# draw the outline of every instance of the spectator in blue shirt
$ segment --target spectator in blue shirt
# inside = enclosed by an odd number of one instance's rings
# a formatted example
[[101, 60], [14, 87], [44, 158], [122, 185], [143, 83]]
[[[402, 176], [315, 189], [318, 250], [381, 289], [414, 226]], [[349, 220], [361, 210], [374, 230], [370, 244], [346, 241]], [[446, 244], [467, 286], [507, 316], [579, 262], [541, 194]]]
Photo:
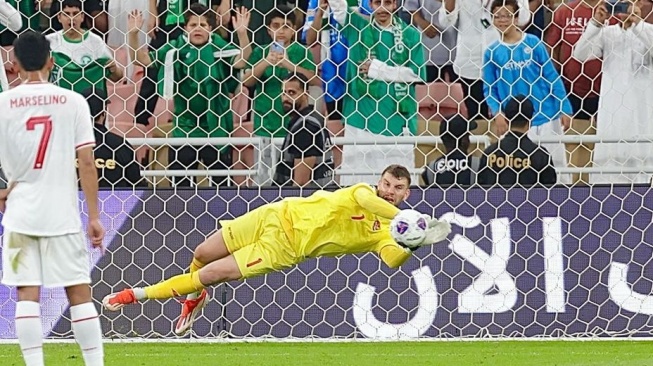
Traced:
[[[327, 107], [328, 119], [335, 120], [342, 120], [342, 97], [346, 92], [346, 67], [348, 56], [348, 42], [340, 32], [341, 26], [328, 12], [328, 4], [326, 0], [309, 0], [306, 21], [302, 33], [302, 39], [307, 46], [311, 47], [318, 41], [322, 47], [321, 78], [323, 82], [324, 98]], [[348, 5], [356, 11], [365, 16], [371, 15], [372, 11], [369, 0], [348, 0]]]
[[[495, 131], [501, 136], [507, 130], [508, 124], [502, 110], [505, 103], [516, 95], [527, 95], [534, 106], [534, 113], [529, 134], [531, 138], [559, 136], [569, 127], [573, 112], [559, 73], [555, 68], [547, 49], [543, 42], [535, 36], [523, 32], [517, 25], [515, 16], [518, 9], [517, 0], [494, 0], [491, 8], [494, 25], [501, 34], [501, 38], [487, 48], [484, 55], [483, 72], [484, 90], [488, 106], [494, 118]], [[555, 165], [559, 167], [567, 167], [564, 143], [543, 144], [550, 152]], [[568, 183], [571, 179], [566, 175], [560, 177], [560, 183]]]

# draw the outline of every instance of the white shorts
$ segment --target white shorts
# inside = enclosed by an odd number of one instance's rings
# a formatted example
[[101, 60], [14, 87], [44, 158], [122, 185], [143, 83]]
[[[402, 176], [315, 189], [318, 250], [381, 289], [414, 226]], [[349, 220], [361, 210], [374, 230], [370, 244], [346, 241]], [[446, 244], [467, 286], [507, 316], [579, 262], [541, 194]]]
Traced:
[[[350, 172], [357, 172], [368, 171], [364, 174], [344, 174], [340, 175], [340, 185], [347, 186], [359, 183], [377, 184], [380, 178], [380, 174], [388, 165], [395, 164], [399, 164], [404, 166], [410, 170], [414, 168], [415, 164], [415, 144], [393, 144], [394, 137], [374, 134], [358, 128], [347, 125], [344, 126], [344, 136], [348, 138], [359, 139], [376, 139], [380, 143], [375, 145], [344, 145], [343, 149], [341, 169]], [[412, 184], [418, 184], [418, 176], [413, 174], [412, 177]], [[390, 142], [385, 145], [384, 142]]]
[[83, 233], [72, 234], [50, 237], [34, 237], [5, 231], [3, 235], [2, 266], [2, 285], [22, 287], [27, 286], [43, 286], [47, 288], [60, 287], [67, 287], [75, 285], [91, 283], [90, 275], [89, 254]]

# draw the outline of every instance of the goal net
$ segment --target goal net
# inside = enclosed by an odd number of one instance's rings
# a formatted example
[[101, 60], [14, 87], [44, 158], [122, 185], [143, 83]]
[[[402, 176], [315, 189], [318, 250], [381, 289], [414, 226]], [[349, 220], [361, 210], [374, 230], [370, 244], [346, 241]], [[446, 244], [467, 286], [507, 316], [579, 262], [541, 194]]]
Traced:
[[[107, 230], [105, 254], [90, 250], [94, 301], [100, 310], [102, 297], [128, 287], [145, 286], [188, 271], [194, 248], [219, 228], [219, 220], [235, 218], [264, 204], [288, 197], [310, 195], [317, 185], [332, 189], [359, 181], [376, 183], [384, 166], [394, 162], [408, 166], [414, 182], [404, 208], [411, 208], [452, 223], [453, 231], [445, 241], [418, 250], [400, 269], [389, 269], [375, 253], [306, 260], [295, 268], [240, 282], [231, 282], [208, 288], [211, 299], [194, 325], [190, 338], [408, 340], [413, 339], [496, 338], [650, 337], [653, 330], [653, 199], [649, 178], [653, 169], [650, 126], [652, 94], [641, 85], [653, 85], [653, 48], [641, 40], [631, 42], [627, 96], [617, 73], [601, 75], [609, 78], [607, 100], [590, 92], [579, 98], [564, 95], [584, 74], [558, 76], [540, 28], [559, 27], [559, 41], [545, 39], [555, 52], [576, 52], [565, 32], [577, 32], [574, 43], [589, 26], [591, 15], [565, 12], [572, 4], [542, 4], [528, 22], [514, 21], [537, 46], [522, 48], [522, 57], [546, 50], [541, 59], [512, 59], [503, 64], [486, 54], [484, 67], [493, 62], [496, 81], [479, 65], [477, 80], [470, 79], [460, 57], [482, 64], [484, 51], [471, 46], [474, 35], [459, 18], [446, 28], [430, 1], [405, 0], [383, 29], [368, 12], [389, 1], [348, 1], [341, 26], [334, 4], [320, 11], [316, 1], [292, 5], [289, 12], [260, 1], [242, 1], [249, 14], [217, 2], [198, 19], [217, 25], [200, 50], [192, 44], [195, 32], [184, 33], [160, 19], [157, 37], [168, 41], [136, 54], [131, 51], [151, 40], [145, 36], [152, 18], [142, 18], [142, 31], [128, 38], [130, 4], [123, 0], [111, 0], [106, 10], [84, 9], [91, 32], [109, 32], [92, 50], [85, 32], [75, 51], [60, 45], [52, 50], [57, 62], [54, 82], [81, 92], [90, 85], [107, 91], [106, 119], [96, 119], [98, 131], [126, 139], [113, 146], [106, 138], [98, 140], [96, 161], [102, 188], [99, 195], [102, 222]], [[530, 89], [549, 84], [551, 92], [531, 91], [526, 96], [538, 111], [545, 100], [559, 108], [550, 121], [530, 128], [534, 149], [520, 148], [497, 155], [488, 149], [501, 135], [493, 116], [507, 113], [504, 75], [535, 62], [545, 65]], [[102, 311], [101, 321], [105, 338], [175, 338], [173, 330], [181, 308], [177, 301], [147, 301], [115, 313]], [[43, 335], [55, 339], [72, 338], [67, 300], [63, 289], [42, 290]], [[550, 155], [530, 183], [499, 186], [484, 177], [483, 169], [506, 168], [516, 174], [541, 159], [544, 145]], [[0, 339], [14, 339], [15, 289], [0, 285]], [[489, 21], [478, 37], [506, 16], [487, 4], [477, 12], [459, 9], [459, 16]], [[8, 43], [1, 49], [10, 88], [22, 81], [9, 62], [16, 59]], [[23, 29], [47, 27], [46, 10], [24, 15]], [[318, 172], [317, 163], [335, 167], [335, 175], [300, 175], [297, 161]], [[108, 55], [117, 63], [96, 80], [89, 69]], [[596, 115], [607, 102], [605, 122], [626, 124], [596, 133]], [[471, 97], [487, 98], [488, 112], [467, 102]], [[337, 62], [337, 43], [349, 44], [349, 53]], [[551, 164], [556, 185], [540, 181]], [[280, 178], [279, 163], [290, 162], [289, 176]], [[291, 185], [307, 179], [317, 183], [302, 190]], [[567, 114], [575, 118], [565, 132], [560, 121]], [[600, 72], [583, 81], [592, 89], [600, 76]], [[292, 74], [306, 75], [309, 82], [286, 80]], [[446, 67], [435, 67], [445, 48]], [[460, 132], [453, 117], [458, 115], [466, 124]], [[592, 152], [607, 145], [615, 147], [592, 157]], [[138, 102], [148, 81], [151, 93]], [[310, 129], [309, 111], [319, 127]], [[640, 13], [645, 19], [650, 9], [644, 4]], [[515, 83], [525, 83], [518, 70]], [[333, 80], [341, 81], [341, 96]], [[518, 112], [527, 114], [522, 100]], [[76, 72], [82, 77], [65, 79]]]

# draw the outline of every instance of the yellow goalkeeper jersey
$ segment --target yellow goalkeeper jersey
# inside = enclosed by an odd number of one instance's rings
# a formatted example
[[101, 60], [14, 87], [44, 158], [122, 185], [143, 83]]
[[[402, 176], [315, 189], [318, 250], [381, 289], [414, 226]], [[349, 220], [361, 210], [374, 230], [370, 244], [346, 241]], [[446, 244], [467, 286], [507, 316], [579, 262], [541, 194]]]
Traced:
[[318, 191], [308, 197], [298, 198], [291, 197], [283, 199], [281, 220], [297, 253], [307, 258], [371, 252], [376, 252], [387, 265], [394, 268], [404, 263], [411, 255], [410, 251], [402, 247], [393, 240], [389, 228], [390, 221], [400, 211], [397, 207], [377, 196], [375, 189], [368, 184], [358, 184], [334, 192]]

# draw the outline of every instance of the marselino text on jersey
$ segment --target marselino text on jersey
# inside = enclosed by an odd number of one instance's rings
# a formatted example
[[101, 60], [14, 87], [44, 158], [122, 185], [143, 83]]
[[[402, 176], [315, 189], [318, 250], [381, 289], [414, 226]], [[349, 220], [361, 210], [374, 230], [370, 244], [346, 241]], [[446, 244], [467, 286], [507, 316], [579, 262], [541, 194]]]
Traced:
[[37, 95], [33, 96], [16, 98], [10, 100], [10, 108], [19, 108], [28, 107], [49, 105], [56, 104], [66, 104], [68, 98], [64, 95]]

